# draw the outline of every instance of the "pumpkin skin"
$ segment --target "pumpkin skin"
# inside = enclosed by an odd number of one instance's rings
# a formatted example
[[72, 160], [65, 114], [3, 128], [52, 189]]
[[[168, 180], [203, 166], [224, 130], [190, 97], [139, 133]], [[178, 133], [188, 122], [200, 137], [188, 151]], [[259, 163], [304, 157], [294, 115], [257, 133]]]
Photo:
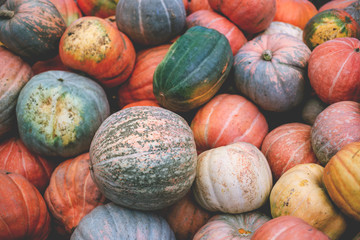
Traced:
[[308, 76], [312, 87], [318, 96], [324, 103], [329, 104], [341, 101], [360, 101], [360, 68], [355, 67], [360, 61], [360, 43], [359, 39], [346, 37], [344, 38], [339, 38], [327, 41], [315, 48], [311, 54], [308, 65]]
[[220, 12], [228, 18], [237, 25], [240, 29], [252, 34], [258, 33], [266, 29], [270, 24], [273, 20], [276, 12], [276, 0], [254, 0], [250, 1], [244, 0], [208, 0], [210, 7], [216, 11]]
[[177, 114], [163, 108], [151, 106], [136, 106], [115, 112], [103, 122], [97, 131], [92, 141], [90, 149], [90, 167], [93, 180], [106, 197], [117, 204], [130, 208], [142, 210], [156, 210], [164, 208], [173, 204], [187, 193], [195, 178], [197, 155], [192, 131], [185, 120]]
[[111, 240], [120, 239], [153, 240], [175, 240], [174, 234], [165, 219], [160, 216], [153, 213], [134, 210], [124, 208], [113, 203], [109, 203], [97, 207], [83, 218], [69, 240], [92, 240], [107, 239]]
[[310, 225], [300, 218], [292, 216], [281, 216], [276, 218], [272, 219], [264, 224], [259, 228], [257, 230], [254, 234], [251, 240], [286, 240], [290, 239], [295, 240], [314, 239], [319, 240], [331, 240], [327, 235]]
[[0, 170], [0, 220], [0, 239], [5, 240], [23, 239], [36, 240], [46, 240], [50, 232], [50, 218], [45, 201], [39, 192], [26, 178], [19, 174]]
[[[66, 28], [65, 22], [53, 3], [47, 0], [6, 0], [0, 7], [0, 41], [10, 50], [16, 54], [21, 56], [30, 61], [45, 60], [53, 57], [57, 54], [59, 41]], [[13, 40], [17, 38], [17, 42]]]
[[313, 150], [317, 158], [321, 165], [325, 166], [332, 157], [343, 147], [348, 143], [360, 141], [360, 103], [349, 101], [342, 101], [330, 105], [323, 110], [317, 117], [311, 131], [311, 142]]
[[123, 32], [135, 43], [142, 45], [157, 45], [166, 43], [176, 36], [182, 33], [184, 29], [186, 20], [186, 11], [182, 0], [153, 0], [149, 1], [135, 0], [130, 1], [124, 0], [119, 0], [116, 9], [116, 23], [119, 30]]
[[46, 60], [42, 61], [38, 61], [31, 66], [31, 68], [33, 72], [34, 75], [36, 75], [40, 73], [52, 70], [56, 70], [67, 71], [71, 72], [72, 70], [72, 69], [64, 65], [61, 60], [59, 55], [54, 56], [56, 57]]
[[90, 16], [94, 16], [102, 18], [106, 18], [110, 16], [115, 15], [116, 11], [116, 7], [119, 1], [120, 0], [76, 0], [78, 6], [85, 15]]
[[44, 192], [49, 183], [51, 175], [55, 167], [55, 164], [38, 155], [31, 152], [26, 148], [21, 139], [17, 137], [12, 137], [0, 143], [0, 168], [7, 171], [17, 173], [23, 176], [38, 189], [41, 194]]
[[68, 26], [74, 21], [83, 16], [82, 13], [77, 4], [74, 0], [50, 0], [55, 6], [63, 18], [65, 22], [66, 26]]
[[93, 77], [105, 87], [108, 88], [117, 86], [127, 80], [133, 70], [135, 63], [136, 55], [134, 47], [132, 43], [128, 37], [117, 29], [107, 20], [97, 17], [85, 16], [72, 23], [66, 30], [60, 40], [59, 51], [60, 58], [63, 63], [70, 68], [82, 71]]
[[55, 224], [56, 231], [62, 235], [70, 236], [82, 218], [90, 212], [96, 207], [103, 204], [105, 202], [105, 198], [94, 183], [90, 175], [89, 164], [90, 158], [88, 153], [83, 153], [72, 159], [69, 159], [59, 164], [56, 168], [51, 176], [50, 183], [45, 192], [44, 198]]
[[297, 165], [285, 172], [274, 185], [271, 191], [270, 198], [270, 202], [271, 214], [273, 218], [288, 215], [301, 218], [306, 222], [324, 233], [332, 239], [338, 239], [344, 232], [346, 228], [346, 221], [343, 215], [331, 200], [327, 193], [322, 180], [324, 169], [321, 165], [313, 163], [306, 163]]
[[316, 118], [328, 105], [322, 102], [318, 97], [319, 96], [313, 95], [315, 96], [312, 96], [305, 101], [301, 112], [301, 117], [304, 122], [312, 126], [314, 123]]
[[74, 73], [62, 71], [49, 71], [33, 76], [21, 91], [17, 101], [16, 112], [18, 124], [18, 128], [21, 139], [28, 149], [42, 156], [67, 157], [72, 157], [84, 152], [88, 151], [92, 139], [97, 129], [105, 118], [109, 116], [110, 112], [109, 104], [105, 93], [101, 86], [89, 78]]
[[261, 150], [268, 161], [270, 167], [274, 178], [276, 181], [280, 178], [282, 174], [294, 166], [299, 164], [306, 163], [317, 163], [317, 160], [315, 154], [312, 149], [311, 142], [311, 126], [301, 123], [288, 123], [280, 126], [274, 129], [268, 134], [266, 136], [261, 147]]
[[360, 27], [358, 23], [353, 19], [351, 15], [344, 10], [340, 9], [330, 9], [318, 13], [309, 20], [305, 26], [303, 32], [303, 40], [306, 45], [312, 50], [317, 46], [325, 42], [336, 38], [349, 37], [358, 38], [360, 35]]
[[256, 211], [251, 211], [253, 212], [249, 212], [238, 214], [220, 214], [216, 215], [209, 220], [196, 234], [192, 240], [203, 240], [222, 239], [245, 240], [250, 240], [256, 230], [264, 224], [271, 219], [271, 218], [260, 212]]
[[212, 10], [212, 9], [208, 1], [209, 0], [191, 0], [189, 4], [189, 14], [193, 13], [200, 10]]
[[140, 100], [142, 101], [138, 101], [131, 103], [130, 103], [124, 106], [122, 109], [125, 109], [130, 107], [139, 106], [155, 106], [160, 107], [160, 106], [157, 101], [151, 100]]
[[118, 91], [118, 106], [121, 108], [128, 104], [138, 101], [143, 100], [152, 100], [157, 101], [154, 95], [153, 90], [153, 75], [157, 66], [163, 59], [168, 51], [170, 44], [164, 44], [162, 45], [148, 48], [137, 52], [135, 65], [130, 77], [126, 82], [119, 86]]
[[272, 177], [270, 168], [266, 159], [260, 150], [250, 143], [243, 142], [239, 142], [220, 147], [211, 149], [201, 153], [198, 158], [195, 181], [192, 188], [196, 201], [204, 208], [213, 212], [219, 211], [225, 213], [237, 214], [254, 210], [260, 208], [268, 198], [272, 187]]
[[156, 68], [153, 78], [153, 92], [160, 105], [174, 112], [186, 112], [196, 108], [209, 101], [216, 93], [220, 88], [229, 74], [233, 63], [233, 54], [229, 42], [225, 36], [216, 30], [200, 26], [195, 26], [189, 29], [173, 43], [164, 58]]
[[269, 35], [261, 35], [246, 43], [238, 52], [235, 56], [234, 67], [234, 81], [239, 92], [250, 99], [264, 110], [275, 112], [284, 112], [289, 110], [300, 104], [304, 97], [306, 79], [305, 81], [307, 64], [311, 52], [307, 46], [300, 40], [287, 34], [273, 34]]
[[326, 189], [331, 199], [341, 210], [344, 213], [357, 221], [360, 221], [360, 187], [359, 183], [360, 178], [359, 174], [360, 166], [360, 142], [353, 142], [346, 145], [342, 148], [333, 156], [325, 167], [323, 179]]
[[343, 9], [347, 12], [353, 17], [356, 22], [360, 25], [360, 2], [358, 1], [356, 1], [354, 2]]
[[331, 9], [343, 9], [353, 3], [357, 1], [358, 0], [331, 0], [324, 4], [319, 8], [319, 12], [320, 12]]
[[262, 34], [270, 34], [281, 33], [288, 34], [292, 36], [297, 38], [302, 41], [303, 32], [300, 28], [293, 25], [292, 24], [278, 21], [273, 21], [270, 25]]
[[186, 21], [186, 25], [188, 29], [194, 26], [201, 26], [214, 29], [225, 35], [228, 40], [232, 50], [234, 56], [240, 48], [247, 42], [246, 38], [239, 28], [225, 17], [211, 10], [199, 10], [187, 16]]
[[268, 125], [264, 116], [254, 104], [242, 96], [235, 94], [219, 94], [212, 99], [197, 111], [191, 122], [191, 128], [193, 132], [198, 152], [202, 152], [214, 148], [231, 144], [237, 142], [248, 142], [259, 148], [268, 132]]
[[18, 56], [14, 54], [5, 48], [0, 46], [0, 66], [2, 66], [0, 70], [0, 137], [9, 132], [16, 127], [16, 102], [19, 94], [22, 88], [29, 80], [33, 75], [32, 69], [29, 64], [24, 61]]

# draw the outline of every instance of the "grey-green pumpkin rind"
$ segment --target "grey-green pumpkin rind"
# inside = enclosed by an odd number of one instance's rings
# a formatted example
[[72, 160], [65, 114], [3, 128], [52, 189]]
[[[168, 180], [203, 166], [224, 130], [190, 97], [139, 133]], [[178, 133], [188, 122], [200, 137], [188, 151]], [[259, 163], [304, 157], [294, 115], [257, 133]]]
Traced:
[[210, 100], [220, 88], [226, 79], [229, 73], [234, 61], [230, 45], [226, 37], [222, 34], [215, 30], [200, 26], [194, 26], [186, 31], [170, 48], [164, 58], [155, 70], [153, 78], [153, 92], [160, 104], [166, 108], [176, 112], [185, 112], [200, 106]]

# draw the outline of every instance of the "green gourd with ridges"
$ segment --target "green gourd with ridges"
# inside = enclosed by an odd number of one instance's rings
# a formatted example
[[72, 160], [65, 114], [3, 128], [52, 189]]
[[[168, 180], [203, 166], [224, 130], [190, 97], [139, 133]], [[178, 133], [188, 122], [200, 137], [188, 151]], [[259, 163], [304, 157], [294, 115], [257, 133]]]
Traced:
[[215, 30], [200, 26], [194, 26], [186, 31], [170, 48], [168, 52], [162, 61], [157, 67], [154, 73], [153, 80], [153, 91], [156, 98], [163, 107], [176, 112], [186, 112], [198, 107], [210, 100], [215, 95], [226, 79], [233, 64], [233, 54], [229, 43], [226, 37], [222, 34]]

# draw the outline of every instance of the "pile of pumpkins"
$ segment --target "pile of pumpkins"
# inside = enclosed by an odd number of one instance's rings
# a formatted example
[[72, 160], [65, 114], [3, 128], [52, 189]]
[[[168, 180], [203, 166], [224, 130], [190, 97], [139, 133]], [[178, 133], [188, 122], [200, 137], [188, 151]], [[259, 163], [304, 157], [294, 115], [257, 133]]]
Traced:
[[360, 239], [360, 0], [311, 1], [305, 0], [76, 0], [0, 0], [0, 240], [109, 239], [168, 239], [187, 240], [250, 239], [255, 240], [278, 239], [326, 239], [339, 240]]

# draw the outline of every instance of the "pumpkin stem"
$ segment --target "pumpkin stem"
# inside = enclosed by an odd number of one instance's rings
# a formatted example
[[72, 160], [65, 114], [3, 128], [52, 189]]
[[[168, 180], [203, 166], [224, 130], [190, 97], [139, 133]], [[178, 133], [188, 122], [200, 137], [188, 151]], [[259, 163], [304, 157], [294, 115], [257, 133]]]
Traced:
[[356, 48], [355, 51], [356, 52], [360, 52], [360, 48]]
[[272, 52], [271, 51], [267, 49], [268, 50], [264, 50], [262, 54], [262, 58], [267, 61], [270, 61], [272, 58]]
[[14, 11], [6, 10], [0, 10], [0, 18], [5, 19], [9, 19], [13, 18], [14, 14], [15, 15]]

